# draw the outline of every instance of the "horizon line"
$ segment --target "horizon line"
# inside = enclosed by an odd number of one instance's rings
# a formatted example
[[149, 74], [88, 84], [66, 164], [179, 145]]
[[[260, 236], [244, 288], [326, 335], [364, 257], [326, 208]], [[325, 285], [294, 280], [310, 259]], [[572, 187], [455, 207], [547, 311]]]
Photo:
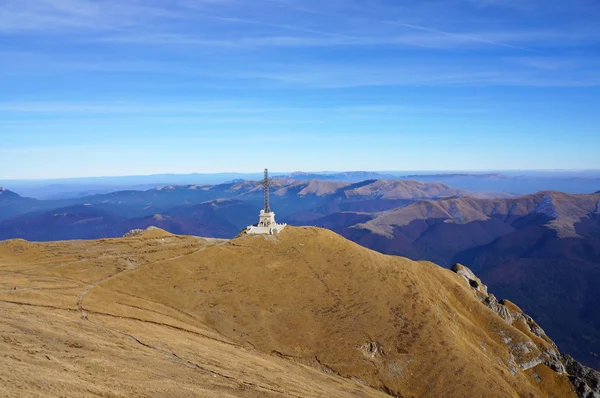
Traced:
[[[415, 170], [310, 170], [282, 171], [270, 171], [271, 174], [285, 174], [304, 173], [325, 174], [366, 172], [367, 173], [398, 173], [429, 174], [433, 173], [440, 174], [474, 173], [472, 174], [488, 173], [511, 172], [600, 172], [600, 168], [551, 169], [537, 168], [508, 168], [504, 169], [477, 169]], [[104, 175], [69, 177], [17, 178], [0, 178], [0, 182], [25, 182], [46, 181], [69, 180], [101, 179], [118, 178], [152, 177], [167, 176], [192, 176], [196, 175], [201, 176], [242, 175], [263, 174], [263, 169], [255, 172], [242, 172], [238, 171], [226, 172], [211, 172], [169, 173], [135, 174], [113, 175]]]

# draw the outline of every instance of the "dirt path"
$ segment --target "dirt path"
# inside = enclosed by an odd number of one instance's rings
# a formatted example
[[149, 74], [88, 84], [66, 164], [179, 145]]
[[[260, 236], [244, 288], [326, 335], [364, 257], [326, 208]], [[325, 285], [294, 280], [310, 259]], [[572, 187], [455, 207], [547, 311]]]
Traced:
[[[107, 327], [99, 323], [90, 320], [87, 313], [83, 307], [83, 300], [94, 288], [102, 284], [118, 277], [128, 272], [133, 272], [138, 269], [138, 265], [134, 267], [125, 269], [103, 279], [93, 284], [88, 285], [87, 289], [78, 296], [77, 301], [77, 308], [82, 319], [100, 328], [126, 337], [143, 347], [147, 348], [173, 359], [184, 366], [188, 366], [206, 373], [232, 381], [244, 386], [253, 388], [267, 392], [279, 394], [296, 398], [301, 398], [301, 396], [267, 386], [245, 381], [204, 367], [198, 364], [185, 359], [173, 352], [167, 351], [161, 348], [144, 342], [140, 338], [125, 332], [115, 329]], [[145, 266], [162, 262], [175, 260], [198, 253], [214, 246], [221, 246], [229, 241], [224, 241], [218, 244], [204, 247], [189, 253], [180, 255], [165, 259], [144, 264]], [[175, 327], [170, 325], [151, 322], [155, 324], [167, 327], [172, 327], [184, 332], [195, 334], [205, 338], [242, 349], [242, 346], [226, 341], [207, 336], [184, 329]], [[148, 322], [144, 320], [130, 317], [123, 317], [125, 318], [142, 322]], [[91, 314], [96, 314], [108, 316], [113, 316], [110, 314], [105, 314], [93, 311], [90, 311]]]
[[[77, 308], [81, 315], [81, 318], [87, 320], [87, 314], [83, 307], [83, 301], [86, 296], [96, 287], [125, 273], [130, 272], [134, 272], [138, 269], [139, 265], [135, 264], [129, 264], [126, 269], [124, 269], [114, 274], [100, 280], [93, 284], [88, 285], [88, 287], [78, 296], [76, 304]], [[168, 258], [155, 261], [144, 264], [142, 266], [146, 266], [163, 262], [175, 260], [198, 253], [203, 251], [211, 247], [220, 246], [228, 242], [227, 240], [222, 242], [215, 245], [206, 246], [194, 251], [187, 253]]]
[[[167, 258], [142, 264], [130, 263], [123, 269], [86, 286], [85, 290], [78, 295], [76, 301], [76, 310], [84, 321], [102, 330], [125, 337], [140, 347], [151, 350], [157, 353], [168, 357], [180, 364], [197, 370], [207, 374], [233, 382], [245, 388], [251, 388], [266, 394], [273, 394], [297, 398], [301, 398], [301, 396], [270, 386], [244, 380], [201, 365], [170, 351], [144, 341], [142, 337], [131, 334], [89, 319], [88, 315], [96, 314], [102, 316], [113, 316], [115, 315], [84, 309], [84, 300], [93, 289], [125, 274], [134, 272], [143, 266], [176, 260], [201, 252], [211, 247], [226, 244], [229, 240], [225, 240], [216, 244], [204, 247], [190, 252]], [[87, 282], [52, 276], [39, 276], [50, 280], [68, 282], [70, 286], [66, 287], [38, 287], [0, 290], [0, 293], [18, 291], [43, 290], [55, 290], [80, 287]], [[229, 345], [239, 349], [246, 349], [242, 346], [228, 341], [204, 335], [200, 333], [170, 325], [131, 317], [122, 317], [117, 317], [145, 323], [148, 322], [160, 326], [172, 328], [220, 343]], [[0, 275], [16, 275], [31, 276], [36, 271], [47, 269], [47, 267], [31, 269], [19, 272], [3, 271]], [[35, 307], [49, 307], [42, 304], [21, 303], [1, 300], [4, 302]], [[68, 264], [78, 263], [84, 260], [79, 260]], [[52, 308], [70, 310], [65, 308], [51, 307]]]

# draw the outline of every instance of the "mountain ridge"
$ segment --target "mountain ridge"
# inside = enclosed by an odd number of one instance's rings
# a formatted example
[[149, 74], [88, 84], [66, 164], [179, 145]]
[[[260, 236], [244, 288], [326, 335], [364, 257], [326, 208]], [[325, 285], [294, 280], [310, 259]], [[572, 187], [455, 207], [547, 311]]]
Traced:
[[[177, 206], [202, 203], [207, 201], [221, 199], [235, 199], [262, 202], [263, 198], [262, 186], [259, 181], [239, 181], [233, 183], [214, 185], [200, 185], [168, 186], [142, 191], [130, 190], [94, 195], [76, 199], [50, 200], [19, 199], [20, 204], [5, 212], [0, 204], [0, 221], [9, 217], [34, 211], [64, 207], [81, 204], [113, 204], [121, 206], [138, 207], [134, 214], [145, 215], [142, 210], [151, 208], [153, 212], [159, 212]], [[344, 182], [309, 180], [311, 181], [296, 181], [288, 179], [273, 179], [271, 190], [272, 200], [278, 207], [279, 216], [286, 216], [302, 210], [308, 210], [328, 201], [354, 201], [387, 198], [394, 200], [433, 198], [444, 196], [467, 195], [468, 191], [456, 189], [444, 184], [434, 183], [422, 183], [414, 181], [390, 181], [372, 180], [348, 198], [345, 192], [356, 185]]]
[[553, 191], [542, 191], [535, 194], [506, 199], [483, 199], [470, 197], [443, 199], [436, 201], [420, 201], [402, 208], [384, 213], [368, 223], [358, 226], [386, 236], [391, 236], [391, 225], [401, 226], [406, 225], [417, 217], [438, 218], [460, 223], [489, 220], [493, 216], [524, 216], [536, 213], [546, 215], [554, 220], [548, 223], [548, 227], [557, 231], [560, 237], [576, 237], [577, 234], [573, 225], [587, 215], [595, 212], [600, 196], [593, 195], [571, 195]]

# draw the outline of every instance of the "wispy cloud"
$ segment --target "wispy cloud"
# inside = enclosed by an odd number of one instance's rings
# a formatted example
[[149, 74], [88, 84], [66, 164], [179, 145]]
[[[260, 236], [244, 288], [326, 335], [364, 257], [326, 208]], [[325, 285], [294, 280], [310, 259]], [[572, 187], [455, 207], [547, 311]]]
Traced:
[[[289, 64], [276, 59], [252, 60], [241, 67], [235, 63], [219, 61], [223, 58], [193, 61], [185, 57], [175, 60], [130, 59], [116, 60], [103, 60], [95, 56], [88, 59], [70, 59], [58, 60], [16, 54], [15, 58], [21, 62], [25, 60], [33, 66], [42, 64], [44, 72], [48, 76], [65, 73], [98, 78], [120, 76], [138, 79], [142, 77], [152, 79], [145, 84], [147, 89], [159, 90], [164, 86], [163, 77], [174, 81], [168, 84], [173, 90], [177, 87], [187, 90], [209, 88], [260, 90], [307, 88], [312, 89], [326, 89], [360, 87], [464, 86], [469, 87], [494, 86], [541, 87], [594, 87], [600, 84], [598, 69], [600, 57], [561, 57], [520, 55], [493, 57], [491, 62], [483, 62], [475, 55], [452, 55], [447, 62], [440, 62], [438, 57], [431, 60], [414, 55], [398, 58], [396, 63], [385, 60], [355, 60], [350, 64], [346, 62], [313, 60], [299, 64]], [[146, 104], [142, 106], [138, 104], [113, 102], [107, 110], [105, 104], [73, 104], [73, 108], [64, 111], [79, 112], [169, 112], [173, 111], [198, 113], [235, 111], [226, 104], [178, 102], [174, 103]], [[0, 111], [28, 112], [59, 111], [64, 104], [58, 103], [16, 103], [4, 104], [0, 102]], [[7, 77], [11, 74], [17, 78], [31, 75], [31, 69], [9, 67], [4, 72]], [[250, 58], [254, 52], [248, 51]], [[5, 60], [13, 57], [6, 55]]]
[[182, 10], [164, 7], [150, 2], [143, 2], [132, 0], [97, 2], [90, 0], [8, 0], [0, 7], [0, 32], [45, 31], [46, 35], [52, 31], [63, 31], [68, 29], [91, 30], [109, 30], [137, 26], [147, 24], [153, 21], [169, 18], [179, 18], [185, 15]]
[[[597, 64], [593, 56], [584, 56], [589, 47], [597, 45], [598, 37], [590, 27], [565, 31], [551, 18], [548, 23], [518, 24], [499, 18], [500, 23], [456, 24], [463, 18], [477, 16], [476, 10], [507, 6], [495, 0], [472, 0], [469, 14], [455, 0], [424, 2], [408, 8], [404, 3], [375, 2], [369, 7], [355, 0], [332, 2], [288, 0], [258, 0], [251, 5], [237, 0], [176, 0], [172, 2], [131, 0], [98, 2], [91, 0], [6, 0], [0, 9], [0, 35], [9, 33], [14, 40], [23, 37], [22, 52], [33, 51], [40, 58], [8, 55], [4, 74], [13, 76], [38, 73], [44, 75], [73, 72], [128, 74], [138, 73], [194, 77], [193, 83], [222, 85], [224, 80], [244, 81], [251, 86], [325, 88], [375, 86], [466, 85], [574, 86], [599, 84], [591, 66]], [[579, 49], [578, 62], [570, 64], [568, 76], [555, 73], [558, 69], [564, 70], [570, 56], [556, 51]], [[432, 13], [432, 7], [438, 7], [445, 12]], [[493, 17], [485, 13], [486, 22]]]
[[453, 33], [416, 25], [390, 21], [384, 21], [387, 23], [393, 24], [415, 30], [427, 32], [437, 35], [441, 35], [456, 39], [463, 42], [467, 41], [479, 43], [488, 44], [496, 46], [509, 48], [533, 52], [539, 52], [529, 48], [517, 46], [475, 36]]

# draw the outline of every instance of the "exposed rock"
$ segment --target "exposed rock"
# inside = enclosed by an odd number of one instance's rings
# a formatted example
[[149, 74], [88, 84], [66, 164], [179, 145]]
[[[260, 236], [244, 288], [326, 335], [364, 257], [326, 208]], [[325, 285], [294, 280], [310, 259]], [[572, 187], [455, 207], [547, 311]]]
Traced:
[[486, 295], [488, 294], [487, 286], [482, 283], [480, 279], [476, 276], [474, 274], [469, 268], [457, 263], [452, 266], [451, 270], [456, 273], [463, 278], [474, 288], [478, 291]]
[[528, 370], [540, 364], [544, 364], [558, 373], [563, 373], [566, 371], [560, 357], [558, 349], [553, 341], [549, 339], [544, 331], [531, 317], [526, 314], [517, 306], [508, 300], [499, 300], [492, 294], [488, 294], [487, 287], [481, 281], [469, 268], [461, 264], [456, 264], [450, 269], [467, 281], [470, 287], [474, 289], [474, 292], [484, 304], [511, 325], [516, 324], [524, 325], [525, 330], [538, 337], [548, 344], [544, 346], [534, 344], [531, 340], [523, 341], [514, 341], [509, 337], [504, 337], [504, 342], [509, 349], [511, 361], [509, 362], [514, 371], [514, 366], [518, 366], [521, 370]]
[[360, 351], [367, 357], [370, 358], [374, 358], [382, 355], [382, 347], [376, 342], [370, 341], [372, 342], [366, 343], [360, 347]]
[[147, 231], [159, 230], [157, 229], [160, 229], [154, 226], [149, 226], [148, 228], [144, 230], [142, 229], [135, 229], [130, 231], [123, 235], [123, 238], [127, 238], [140, 236], [142, 234]]
[[132, 230], [123, 235], [124, 238], [135, 237], [136, 237], [142, 234], [145, 231], [142, 229], [135, 229], [133, 230]]
[[600, 372], [594, 370], [581, 364], [568, 355], [563, 354], [562, 359], [568, 373], [571, 381], [576, 390], [577, 393], [580, 398], [600, 398]]
[[468, 280], [472, 280], [476, 279], [476, 277], [472, 271], [467, 267], [461, 264], [457, 263], [452, 266], [451, 270], [461, 276], [467, 279]]

